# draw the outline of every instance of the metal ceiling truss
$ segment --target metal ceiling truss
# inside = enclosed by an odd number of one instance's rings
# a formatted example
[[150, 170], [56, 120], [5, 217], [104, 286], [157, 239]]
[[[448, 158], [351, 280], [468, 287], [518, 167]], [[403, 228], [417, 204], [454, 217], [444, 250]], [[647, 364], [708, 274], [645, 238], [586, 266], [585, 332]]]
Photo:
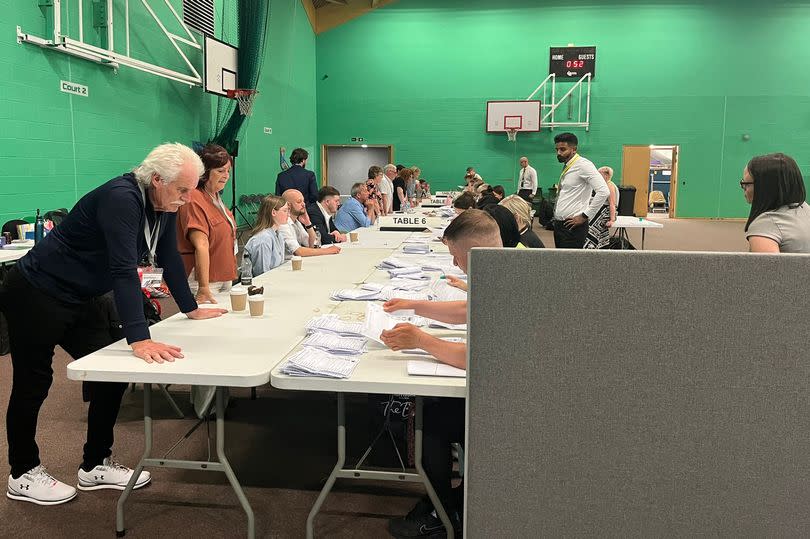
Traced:
[[45, 18], [52, 22], [52, 39], [47, 39], [25, 32], [17, 25], [17, 43], [29, 43], [45, 48], [65, 53], [117, 69], [121, 64], [148, 73], [193, 86], [202, 86], [203, 82], [201, 75], [178, 44], [182, 43], [202, 52], [202, 47], [199, 43], [169, 0], [163, 0], [170, 10], [174, 19], [181, 25], [187, 37], [180, 36], [170, 32], [150, 4], [150, 0], [139, 0], [143, 5], [187, 66], [190, 72], [184, 73], [132, 57], [130, 47], [130, 0], [124, 0], [125, 53], [115, 52], [115, 41], [113, 11], [114, 0], [102, 0], [102, 5], [106, 1], [105, 20], [102, 26], [106, 26], [106, 48], [98, 47], [85, 42], [84, 37], [83, 4], [85, 0], [77, 0], [79, 16], [78, 29], [78, 39], [74, 39], [63, 33], [62, 20], [62, 4], [67, 5], [71, 0], [48, 0], [39, 3], [44, 9], [51, 10], [51, 16]]
[[[558, 127], [583, 127], [589, 132], [590, 120], [590, 107], [592, 74], [588, 73], [579, 79], [560, 99], [556, 100], [557, 87], [556, 75], [552, 72], [526, 99], [527, 101], [533, 99], [535, 95], [542, 91], [541, 107], [541, 126], [553, 128]], [[557, 121], [557, 109], [567, 101], [568, 102], [567, 121]], [[574, 113], [574, 102], [575, 98], [577, 102], [576, 119]], [[583, 90], [585, 94], [584, 98], [585, 110], [583, 119]], [[550, 101], [546, 98], [550, 92]]]

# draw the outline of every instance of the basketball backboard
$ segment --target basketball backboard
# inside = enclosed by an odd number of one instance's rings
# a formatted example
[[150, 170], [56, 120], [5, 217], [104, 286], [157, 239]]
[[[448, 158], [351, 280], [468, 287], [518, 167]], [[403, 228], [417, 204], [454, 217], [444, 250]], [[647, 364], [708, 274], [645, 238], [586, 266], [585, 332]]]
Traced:
[[503, 132], [513, 130], [519, 132], [536, 132], [540, 130], [541, 101], [537, 100], [522, 100], [518, 101], [487, 101], [486, 132]]
[[209, 36], [205, 36], [205, 47], [204, 51], [205, 65], [205, 91], [222, 96], [227, 98], [227, 91], [238, 88], [238, 49], [226, 43]]

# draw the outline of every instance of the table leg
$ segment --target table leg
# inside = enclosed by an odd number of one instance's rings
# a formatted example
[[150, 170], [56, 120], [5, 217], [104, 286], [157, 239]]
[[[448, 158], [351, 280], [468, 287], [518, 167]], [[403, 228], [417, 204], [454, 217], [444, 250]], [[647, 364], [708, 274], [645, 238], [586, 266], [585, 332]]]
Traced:
[[144, 384], [144, 415], [145, 447], [144, 452], [142, 457], [135, 469], [130, 480], [118, 500], [116, 512], [116, 535], [121, 538], [125, 535], [124, 512], [124, 505], [127, 499], [133, 490], [137, 479], [143, 470], [146, 460], [150, 458], [152, 447], [151, 384]]
[[184, 414], [168, 391], [168, 386], [164, 384], [159, 384], [159, 388], [161, 392], [170, 405], [177, 416], [178, 419], [184, 419], [185, 415]]
[[642, 228], [641, 231], [642, 238], [641, 245], [641, 250], [644, 250], [644, 244], [646, 228]]
[[429, 497], [432, 502], [437, 513], [447, 532], [447, 538], [450, 539], [454, 537], [454, 532], [452, 524], [444, 508], [423, 468], [422, 459], [423, 417], [423, 398], [418, 396], [415, 400], [415, 461], [416, 469], [421, 478]]
[[225, 387], [217, 387], [216, 392], [216, 429], [217, 443], [216, 447], [218, 460], [222, 464], [222, 469], [229, 481], [247, 516], [248, 522], [248, 539], [254, 539], [255, 535], [255, 528], [254, 515], [251, 507], [233, 471], [225, 454], [224, 446], [225, 442], [225, 421], [224, 416], [225, 412], [224, 395]]
[[345, 416], [345, 396], [341, 393], [337, 393], [338, 417], [338, 426], [337, 430], [338, 444], [338, 459], [336, 464], [326, 482], [310, 512], [307, 519], [306, 532], [307, 539], [313, 539], [314, 535], [314, 520], [327, 496], [333, 487], [335, 482], [345, 463], [346, 449]]

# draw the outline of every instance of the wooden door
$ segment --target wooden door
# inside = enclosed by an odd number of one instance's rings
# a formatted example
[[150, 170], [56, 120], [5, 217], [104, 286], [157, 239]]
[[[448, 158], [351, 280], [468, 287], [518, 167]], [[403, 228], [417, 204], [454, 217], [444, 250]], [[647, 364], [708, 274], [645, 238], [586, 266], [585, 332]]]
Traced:
[[636, 188], [634, 207], [634, 214], [638, 217], [643, 217], [647, 215], [648, 211], [651, 151], [649, 146], [642, 146], [626, 145], [623, 147], [622, 170], [622, 175], [621, 184], [625, 186], [632, 186]]
[[678, 174], [679, 148], [676, 146], [672, 146], [672, 159], [669, 198], [669, 218], [675, 218], [676, 214], [676, 204], [678, 181]]

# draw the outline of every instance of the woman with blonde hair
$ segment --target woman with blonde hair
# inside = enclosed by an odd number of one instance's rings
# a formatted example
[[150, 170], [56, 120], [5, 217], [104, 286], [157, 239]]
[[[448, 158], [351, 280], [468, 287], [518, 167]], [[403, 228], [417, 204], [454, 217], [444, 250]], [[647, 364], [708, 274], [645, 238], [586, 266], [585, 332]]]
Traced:
[[519, 231], [521, 244], [528, 248], [545, 248], [544, 244], [531, 228], [532, 217], [531, 216], [531, 208], [527, 202], [521, 197], [517, 195], [510, 195], [502, 200], [499, 204], [509, 210], [514, 215]]
[[591, 219], [584, 246], [585, 249], [601, 249], [608, 247], [610, 239], [610, 229], [615, 222], [619, 196], [617, 187], [612, 181], [613, 171], [612, 167], [604, 166], [598, 169], [608, 187], [609, 195], [603, 206], [598, 211], [596, 215]]
[[278, 227], [287, 223], [289, 216], [289, 207], [282, 197], [268, 195], [262, 201], [257, 218], [257, 222], [252, 231], [252, 236], [245, 246], [245, 253], [250, 259], [254, 276], [264, 273], [282, 264], [285, 259], [285, 240]]

